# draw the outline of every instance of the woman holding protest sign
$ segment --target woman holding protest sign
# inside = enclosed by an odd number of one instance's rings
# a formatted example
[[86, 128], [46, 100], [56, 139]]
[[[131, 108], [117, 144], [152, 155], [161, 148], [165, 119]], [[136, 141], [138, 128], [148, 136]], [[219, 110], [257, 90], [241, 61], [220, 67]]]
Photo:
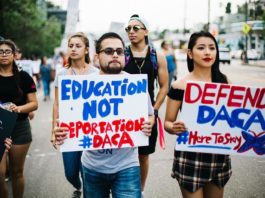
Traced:
[[[59, 107], [58, 92], [58, 76], [67, 75], [87, 75], [98, 71], [98, 69], [91, 65], [90, 61], [89, 52], [89, 41], [87, 37], [86, 37], [84, 33], [79, 32], [71, 36], [68, 41], [68, 64], [57, 73], [54, 83], [55, 87], [55, 98], [53, 108], [53, 113], [52, 132], [51, 141], [55, 149], [57, 144], [55, 137], [55, 132], [58, 125], [59, 112], [58, 105]], [[82, 151], [76, 151], [74, 152], [65, 152], [61, 155], [63, 155], [63, 161], [64, 165], [65, 175], [68, 181], [73, 185], [76, 190], [73, 193], [72, 197], [81, 197], [82, 188], [80, 176], [81, 170], [81, 159]]]
[[[190, 73], [183, 78], [178, 80], [173, 83], [168, 95], [165, 121], [164, 126], [167, 132], [174, 135], [180, 135], [188, 129], [183, 120], [177, 120], [178, 113], [181, 108], [187, 81], [197, 81], [223, 83], [229, 83], [227, 78], [219, 69], [219, 52], [217, 43], [214, 37], [209, 32], [198, 32], [192, 34], [189, 41], [187, 59], [188, 68]], [[183, 197], [215, 197], [219, 198], [223, 197], [225, 184], [227, 183], [232, 173], [230, 157], [227, 155], [213, 154], [194, 152], [181, 151], [175, 150], [172, 177], [178, 180]]]
[[[10, 164], [10, 170], [12, 179], [12, 183], [13, 197], [23, 197], [24, 189], [24, 177], [23, 172], [26, 155], [30, 146], [32, 139], [31, 129], [28, 117], [29, 113], [37, 109], [38, 105], [36, 95], [36, 87], [34, 82], [32, 78], [27, 73], [23, 71], [19, 71], [17, 64], [15, 62], [15, 55], [16, 47], [14, 43], [10, 40], [4, 40], [0, 42], [0, 102], [4, 105], [6, 109], [17, 113], [17, 117], [14, 129], [11, 134], [11, 138], [13, 142], [13, 146], [11, 148], [8, 153]], [[7, 153], [5, 153], [2, 159], [0, 166], [0, 193], [1, 197], [8, 197], [8, 192], [7, 187], [4, 181], [5, 178]]]

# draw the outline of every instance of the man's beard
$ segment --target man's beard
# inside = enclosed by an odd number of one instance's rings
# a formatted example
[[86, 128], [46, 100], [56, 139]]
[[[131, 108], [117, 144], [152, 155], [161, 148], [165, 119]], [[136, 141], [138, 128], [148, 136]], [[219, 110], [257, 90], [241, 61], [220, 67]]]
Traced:
[[106, 66], [101, 66], [101, 69], [104, 73], [109, 74], [119, 74], [123, 69], [124, 68], [120, 65], [119, 67], [114, 66], [116, 67], [112, 67], [110, 66], [111, 62]]

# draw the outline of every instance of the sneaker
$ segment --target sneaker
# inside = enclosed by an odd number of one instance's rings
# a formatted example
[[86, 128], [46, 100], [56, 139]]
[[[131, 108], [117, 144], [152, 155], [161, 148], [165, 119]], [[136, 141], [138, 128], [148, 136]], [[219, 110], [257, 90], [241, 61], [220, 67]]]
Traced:
[[76, 190], [75, 190], [72, 195], [72, 198], [80, 198], [82, 193], [80, 192], [82, 191]]

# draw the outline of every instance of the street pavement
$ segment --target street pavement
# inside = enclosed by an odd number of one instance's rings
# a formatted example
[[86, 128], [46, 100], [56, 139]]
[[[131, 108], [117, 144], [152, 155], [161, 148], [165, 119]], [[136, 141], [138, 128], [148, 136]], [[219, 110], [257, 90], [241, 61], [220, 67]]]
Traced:
[[[25, 169], [26, 184], [24, 198], [64, 198], [71, 197], [71, 194], [74, 189], [65, 179], [64, 174], [61, 153], [52, 147], [50, 141], [52, 106], [52, 99], [46, 102], [42, 101], [43, 95], [42, 90], [38, 90], [39, 108], [35, 113], [35, 118], [31, 121], [33, 136], [33, 141], [26, 160]], [[225, 191], [225, 198], [265, 198], [265, 158], [232, 156], [232, 166], [233, 174], [226, 186]], [[176, 137], [165, 133], [166, 149], [162, 150], [157, 143], [156, 153], [150, 156], [150, 170], [145, 191], [145, 198], [169, 198], [182, 197], [176, 180], [172, 179], [170, 176], [172, 166], [174, 146]], [[265, 67], [259, 67], [251, 65], [240, 65], [240, 61], [232, 61], [231, 65], [221, 65], [220, 67], [223, 72], [228, 75], [230, 80], [235, 84], [245, 85], [260, 86], [264, 87], [265, 83]], [[181, 77], [187, 73], [186, 62], [178, 62], [178, 77]], [[159, 114], [163, 121], [165, 112], [165, 102], [161, 108]], [[9, 191], [11, 186], [9, 181]]]

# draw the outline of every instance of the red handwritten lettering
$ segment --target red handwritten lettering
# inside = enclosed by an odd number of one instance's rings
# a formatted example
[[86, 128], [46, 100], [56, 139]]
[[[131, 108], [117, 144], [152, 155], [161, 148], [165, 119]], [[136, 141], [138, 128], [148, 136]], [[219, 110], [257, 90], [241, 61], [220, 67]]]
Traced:
[[[202, 94], [202, 91], [200, 85], [199, 85], [195, 83], [188, 83], [185, 91], [185, 102], [190, 103], [196, 103], [200, 98]], [[196, 89], [198, 93], [197, 97], [193, 98], [191, 98], [191, 93], [197, 93], [193, 90], [192, 89], [193, 86], [195, 90]]]
[[[214, 102], [214, 98], [215, 94], [214, 92], [210, 92], [209, 89], [216, 89], [217, 85], [215, 84], [207, 84], [209, 83], [205, 84], [203, 93], [201, 102], [204, 104], [213, 104]], [[211, 97], [212, 99], [213, 100], [207, 99], [207, 97]]]

